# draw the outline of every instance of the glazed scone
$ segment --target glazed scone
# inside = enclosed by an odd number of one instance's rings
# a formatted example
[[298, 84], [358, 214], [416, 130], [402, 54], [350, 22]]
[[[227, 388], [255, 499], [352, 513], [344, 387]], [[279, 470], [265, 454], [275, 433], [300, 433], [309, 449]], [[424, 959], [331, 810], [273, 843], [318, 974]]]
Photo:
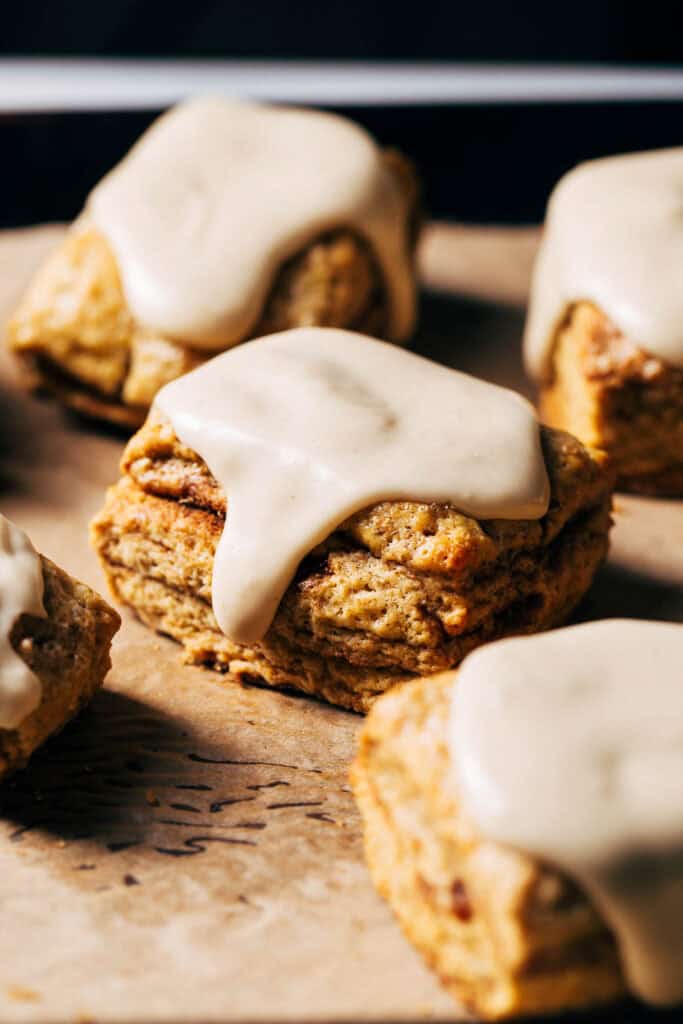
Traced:
[[[418, 183], [411, 164], [394, 150], [381, 151], [362, 129], [342, 119], [309, 111], [289, 111], [209, 99], [184, 104], [155, 122], [121, 164], [93, 192], [84, 211], [32, 283], [7, 327], [9, 347], [19, 356], [28, 385], [52, 393], [75, 411], [131, 428], [141, 425], [159, 387], [198, 365], [210, 355], [261, 334], [304, 325], [340, 326], [399, 341], [406, 340], [414, 321], [413, 253], [418, 233]], [[335, 145], [356, 153], [356, 163], [348, 162], [349, 198], [340, 195], [346, 182], [331, 167], [325, 167], [317, 148], [333, 153]], [[294, 142], [285, 150], [300, 155], [287, 160], [270, 151], [289, 130], [286, 118], [293, 119]], [[205, 296], [189, 285], [193, 274], [213, 279], [213, 294]], [[275, 203], [285, 208], [297, 196], [290, 222], [281, 223]], [[243, 132], [251, 133], [256, 156], [237, 146]], [[175, 274], [188, 282], [186, 295], [170, 310], [180, 289]], [[158, 258], [172, 247], [177, 267]], [[146, 232], [135, 238], [136, 223], [145, 219]], [[261, 246], [248, 266], [248, 247]], [[226, 136], [224, 151], [213, 140]], [[145, 287], [153, 298], [139, 299]], [[126, 210], [131, 222], [125, 235]]]
[[456, 672], [408, 684], [377, 702], [362, 730], [352, 780], [364, 822], [366, 857], [379, 892], [389, 901], [405, 931], [456, 998], [486, 1019], [564, 1011], [610, 1002], [628, 994], [659, 1007], [683, 1003], [683, 888], [680, 719], [683, 708], [680, 668], [683, 651], [683, 625], [633, 620], [602, 620], [484, 646], [469, 656]]
[[448, 730], [453, 680], [450, 674], [407, 684], [377, 701], [361, 732], [359, 751], [352, 772], [353, 789], [363, 817], [365, 850], [372, 878], [381, 895], [389, 901], [403, 930], [455, 998], [475, 1014], [490, 1019], [564, 1011], [610, 1002], [626, 994], [614, 940], [589, 901], [570, 880], [526, 855], [485, 839], [462, 811], [453, 782]]
[[581, 165], [563, 178], [550, 199], [543, 239], [534, 274], [525, 339], [525, 354], [528, 371], [539, 383], [541, 415], [546, 423], [572, 432], [586, 443], [607, 451], [622, 489], [657, 495], [683, 496], [683, 307], [673, 267], [683, 255], [683, 237], [677, 212], [683, 169], [683, 148], [604, 159]]
[[[276, 426], [271, 449], [250, 439], [248, 426], [236, 430], [236, 458], [247, 455], [236, 481], [256, 473], [253, 512], [232, 512], [251, 534], [236, 537], [235, 550], [252, 552], [240, 570], [224, 564], [219, 579], [219, 605], [234, 604], [239, 617], [261, 586], [271, 559], [280, 565], [282, 537], [311, 515], [317, 500], [326, 501], [341, 477], [333, 465], [320, 470], [320, 452], [310, 453], [313, 481], [295, 503], [301, 477], [279, 479], [283, 466], [306, 467], [309, 460], [291, 456], [296, 441], [284, 437], [284, 463], [278, 452], [279, 434], [290, 428], [278, 406], [279, 372], [301, 374], [309, 390], [299, 391], [299, 377], [282, 388], [290, 419], [301, 414], [304, 433], [317, 443], [326, 429], [303, 401], [320, 400], [319, 417], [333, 424], [343, 403], [360, 388], [350, 434], [342, 442], [357, 451], [350, 464], [351, 484], [366, 472], [374, 494], [374, 472], [409, 473], [405, 486], [419, 490], [419, 470], [424, 464], [462, 480], [487, 461], [481, 446], [507, 445], [507, 456], [491, 457], [492, 490], [502, 487], [504, 475], [516, 486], [516, 423], [509, 429], [497, 403], [521, 416], [548, 492], [536, 504], [535, 519], [523, 512], [507, 519], [462, 514], [452, 504], [403, 500], [366, 503], [306, 551], [258, 634], [233, 634], [217, 625], [214, 562], [229, 512], [229, 497], [198, 453], [181, 439], [158, 408], [129, 443], [122, 460], [122, 479], [110, 490], [91, 536], [115, 599], [132, 607], [143, 622], [183, 643], [185, 659], [268, 685], [291, 687], [358, 711], [366, 711], [377, 694], [403, 679], [455, 666], [472, 648], [494, 637], [546, 629], [564, 620], [586, 591], [607, 550], [611, 481], [600, 456], [563, 432], [539, 429], [531, 409], [518, 396], [443, 368], [391, 346], [339, 332], [319, 332], [315, 339], [288, 332], [239, 347], [172, 385], [158, 396], [163, 408], [171, 392], [181, 402], [193, 388], [199, 411], [212, 425], [233, 406]], [[413, 450], [388, 454], [388, 437], [373, 438], [376, 408], [389, 431], [412, 438]], [[478, 426], [461, 421], [450, 427], [438, 386], [472, 417], [484, 416]], [[380, 388], [400, 369], [406, 376], [393, 408]], [[425, 415], [432, 420], [436, 449], [433, 456], [419, 419]], [[468, 430], [479, 431], [461, 454], [454, 449]], [[358, 381], [350, 371], [361, 354], [366, 362]], [[265, 468], [255, 461], [264, 450], [272, 451]], [[314, 351], [324, 353], [320, 366], [305, 355]], [[234, 384], [228, 399], [222, 374]], [[417, 393], [405, 400], [409, 382]], [[474, 388], [470, 407], [464, 401]]]
[[0, 718], [10, 702], [15, 720], [10, 717], [0, 724], [0, 780], [25, 765], [31, 755], [49, 736], [58, 731], [89, 701], [101, 685], [110, 667], [110, 648], [112, 639], [120, 624], [120, 616], [108, 604], [86, 585], [77, 581], [45, 557], [37, 555], [44, 614], [23, 613], [12, 623], [7, 639], [13, 657], [18, 658], [28, 671], [29, 679], [35, 689], [34, 697], [24, 706], [29, 713], [16, 715], [17, 687], [15, 681], [10, 696], [6, 691], [8, 665], [5, 657], [0, 672]]

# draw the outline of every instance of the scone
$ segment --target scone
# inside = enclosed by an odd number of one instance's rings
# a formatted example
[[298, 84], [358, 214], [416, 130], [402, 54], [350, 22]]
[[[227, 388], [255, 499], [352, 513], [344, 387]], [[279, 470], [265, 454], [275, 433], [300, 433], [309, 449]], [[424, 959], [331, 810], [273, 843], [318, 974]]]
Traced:
[[623, 489], [658, 495], [683, 496], [683, 300], [674, 269], [683, 255], [683, 233], [678, 215], [678, 197], [683, 179], [683, 148], [596, 161], [576, 168], [560, 182], [550, 200], [544, 236], [533, 279], [525, 342], [526, 366], [539, 383], [541, 415], [546, 423], [572, 432], [585, 443], [603, 448], [608, 454]]
[[30, 756], [50, 735], [59, 730], [88, 702], [101, 685], [110, 667], [110, 644], [120, 624], [120, 616], [89, 587], [75, 580], [48, 559], [36, 553], [23, 533], [4, 517], [0, 517], [0, 591], [2, 595], [0, 621], [0, 780], [25, 765]]
[[[405, 932], [452, 995], [476, 1014], [487, 1019], [565, 1011], [612, 1002], [631, 993], [660, 1005], [683, 1000], [683, 938], [681, 934], [681, 875], [680, 746], [673, 735], [681, 704], [679, 671], [683, 649], [683, 625], [606, 621], [488, 645], [467, 658], [459, 671], [408, 683], [378, 700], [363, 727], [351, 779], [363, 819], [367, 862], [378, 891], [388, 900]], [[655, 749], [660, 776], [658, 794], [647, 783]], [[662, 680], [668, 680], [669, 692], [658, 706]]]
[[158, 388], [219, 352], [255, 336], [301, 325], [325, 325], [351, 328], [399, 342], [410, 336], [415, 318], [414, 250], [418, 227], [418, 184], [411, 164], [394, 150], [381, 150], [359, 125], [322, 112], [259, 106], [214, 98], [190, 101], [166, 113], [146, 132], [123, 161], [95, 189], [65, 239], [37, 275], [8, 325], [8, 345], [20, 357], [28, 384], [49, 391], [74, 410], [128, 427], [140, 426]]
[[[585, 593], [607, 550], [611, 483], [601, 456], [563, 432], [538, 428], [532, 409], [517, 395], [431, 363], [400, 349], [341, 331], [287, 331], [228, 352], [163, 390], [145, 426], [131, 439], [121, 462], [122, 478], [110, 491], [91, 533], [113, 595], [151, 627], [182, 642], [186, 661], [207, 665], [249, 681], [296, 689], [363, 712], [380, 692], [405, 679], [455, 666], [471, 649], [495, 637], [546, 629], [563, 621]], [[519, 489], [523, 480], [533, 492], [514, 508], [501, 502], [504, 489]], [[214, 567], [220, 543], [224, 548], [220, 570]], [[482, 488], [488, 489], [483, 504], [475, 505]], [[263, 587], [273, 573], [277, 585]]]

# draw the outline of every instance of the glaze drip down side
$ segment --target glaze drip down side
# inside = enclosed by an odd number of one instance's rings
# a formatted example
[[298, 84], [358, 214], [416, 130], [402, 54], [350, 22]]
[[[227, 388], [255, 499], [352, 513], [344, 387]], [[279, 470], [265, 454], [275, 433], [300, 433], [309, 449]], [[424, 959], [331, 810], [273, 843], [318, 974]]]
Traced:
[[40, 558], [25, 533], [0, 514], [0, 729], [15, 729], [39, 705], [41, 698], [41, 682], [12, 647], [11, 632], [18, 618], [24, 614], [44, 617], [43, 596], [43, 576]]
[[683, 290], [678, 269], [683, 265], [683, 222], [681, 218], [681, 197], [683, 193], [683, 147], [603, 159], [578, 166], [560, 181], [549, 202], [543, 238], [533, 277], [524, 344], [526, 368], [537, 380], [548, 377], [554, 336], [571, 305], [584, 300], [595, 304], [632, 343], [672, 366], [683, 367]]
[[683, 1002], [683, 631], [682, 625], [632, 620], [604, 620], [531, 637], [499, 641], [469, 655], [461, 666], [453, 694], [450, 735], [455, 784], [463, 807], [482, 835], [556, 866], [585, 889], [617, 939], [627, 984], [634, 994], [655, 1005]]

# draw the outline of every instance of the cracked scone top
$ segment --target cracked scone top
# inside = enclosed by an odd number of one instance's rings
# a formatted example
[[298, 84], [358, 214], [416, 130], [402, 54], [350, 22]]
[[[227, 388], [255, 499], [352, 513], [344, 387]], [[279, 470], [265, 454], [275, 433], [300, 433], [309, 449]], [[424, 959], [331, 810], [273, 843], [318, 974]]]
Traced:
[[91, 193], [84, 213], [106, 237], [117, 258], [128, 306], [141, 325], [204, 350], [220, 350], [242, 341], [259, 318], [273, 280], [283, 263], [325, 231], [341, 228], [351, 229], [368, 242], [381, 272], [388, 300], [390, 338], [403, 341], [411, 332], [415, 314], [414, 286], [403, 196], [377, 145], [363, 129], [342, 117], [310, 110], [272, 107], [213, 98], [188, 101], [163, 115]]
[[535, 378], [547, 377], [554, 337], [570, 305], [580, 301], [594, 302], [629, 340], [670, 365], [683, 367], [683, 222], [680, 215], [683, 198], [683, 147], [601, 159], [578, 166], [559, 182], [549, 202], [542, 243], [534, 272], [524, 344], [527, 369]]
[[156, 415], [170, 422], [176, 436], [202, 458], [228, 498], [228, 510], [213, 569], [213, 609], [221, 630], [236, 643], [251, 644], [263, 638], [302, 558], [352, 514], [385, 499], [447, 503], [476, 518], [535, 519], [547, 513], [549, 488], [536, 417], [530, 404], [516, 394], [362, 335], [331, 328], [301, 328], [261, 338], [232, 349], [163, 388], [155, 400]]
[[37, 677], [12, 647], [10, 638], [13, 627], [22, 614], [44, 617], [43, 596], [43, 577], [40, 559], [26, 534], [5, 517], [0, 514], [0, 729], [15, 729], [39, 705], [41, 698], [41, 684]]
[[558, 867], [583, 886], [617, 939], [627, 984], [634, 995], [658, 1005], [683, 1001], [683, 625], [633, 620], [606, 620], [563, 629], [534, 637], [499, 641], [469, 655], [461, 666], [453, 695], [450, 735], [455, 781], [463, 807], [484, 837], [508, 845]]

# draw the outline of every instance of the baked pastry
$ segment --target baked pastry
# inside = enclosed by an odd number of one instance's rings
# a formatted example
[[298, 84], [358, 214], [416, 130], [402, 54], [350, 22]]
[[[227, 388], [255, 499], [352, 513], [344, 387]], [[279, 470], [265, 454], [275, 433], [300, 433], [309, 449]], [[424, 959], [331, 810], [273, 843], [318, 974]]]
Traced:
[[411, 164], [394, 150], [381, 150], [357, 124], [323, 112], [259, 106], [215, 98], [189, 101], [166, 113], [146, 132], [123, 161], [95, 189], [65, 239], [38, 274], [8, 325], [9, 346], [20, 356], [29, 383], [53, 393], [78, 412], [133, 427], [141, 424], [158, 388], [212, 355], [255, 336], [301, 325], [344, 326], [401, 342], [412, 332], [415, 315], [413, 254], [418, 230], [418, 183]]
[[145, 623], [183, 643], [185, 660], [218, 668], [249, 681], [294, 688], [363, 712], [379, 693], [403, 679], [455, 666], [472, 648], [494, 637], [549, 628], [565, 619], [588, 588], [607, 550], [611, 483], [599, 452], [589, 451], [568, 434], [538, 427], [532, 408], [519, 396], [372, 339], [328, 328], [286, 332], [252, 342], [224, 354], [161, 391], [146, 425], [130, 440], [122, 460], [122, 479], [109, 491], [104, 508], [93, 523], [91, 536], [115, 599], [132, 607]]
[[404, 931], [455, 998], [486, 1019], [564, 1011], [616, 1001], [630, 992], [656, 1004], [683, 1001], [683, 961], [681, 859], [680, 738], [683, 626], [655, 623], [605, 621], [487, 645], [466, 659], [459, 671], [408, 683], [378, 700], [362, 729], [351, 779], [364, 822], [366, 856], [376, 888], [390, 903]]
[[559, 182], [549, 204], [543, 241], [534, 274], [525, 340], [527, 369], [539, 381], [541, 416], [547, 424], [569, 430], [587, 444], [605, 449], [614, 465], [620, 488], [652, 494], [683, 496], [683, 300], [673, 268], [683, 253], [683, 238], [678, 211], [683, 169], [683, 148], [599, 160], [578, 167]]
[[0, 733], [0, 781], [25, 764], [30, 756], [50, 735], [59, 730], [87, 703], [101, 685], [110, 666], [110, 644], [120, 624], [120, 615], [88, 587], [75, 580], [48, 559], [37, 554], [24, 533], [0, 515]]

